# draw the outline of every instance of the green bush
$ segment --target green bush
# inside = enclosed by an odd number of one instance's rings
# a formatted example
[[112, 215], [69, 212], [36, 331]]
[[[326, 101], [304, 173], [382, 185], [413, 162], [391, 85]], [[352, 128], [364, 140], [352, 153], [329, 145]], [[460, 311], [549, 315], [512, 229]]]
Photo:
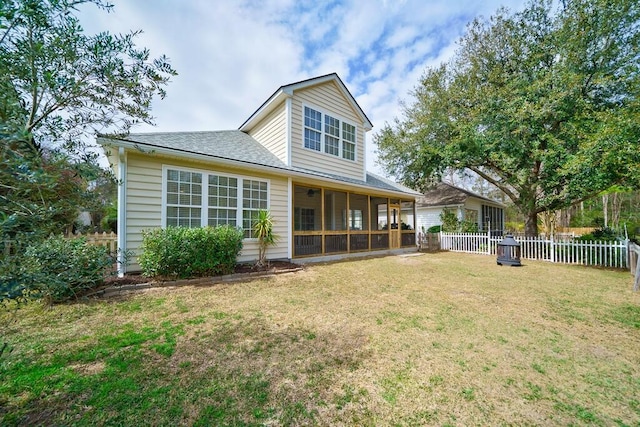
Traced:
[[432, 226], [427, 229], [427, 233], [440, 233], [442, 229], [442, 226], [440, 225], [436, 225]]
[[460, 221], [457, 216], [454, 210], [447, 209], [443, 209], [440, 215], [440, 218], [442, 222], [441, 230], [445, 232], [478, 233], [478, 227], [476, 223], [472, 221], [466, 220]]
[[620, 233], [613, 229], [608, 227], [605, 227], [594, 230], [592, 233], [582, 235], [577, 239], [580, 241], [616, 241], [620, 237]]
[[184, 278], [226, 274], [233, 272], [240, 252], [242, 248], [243, 232], [238, 229], [227, 226], [195, 228], [175, 227], [159, 228], [143, 232], [142, 254], [137, 259], [144, 275], [148, 277], [171, 277]]
[[458, 232], [459, 221], [454, 211], [449, 209], [443, 209], [440, 215], [440, 218], [442, 222], [442, 231], [447, 232]]
[[67, 239], [59, 236], [49, 238], [39, 243], [33, 244], [26, 249], [20, 270], [17, 274], [16, 280], [24, 285], [25, 291], [31, 296], [45, 298], [49, 303], [66, 301], [75, 298], [81, 293], [102, 285], [109, 268], [113, 266], [114, 260], [109, 254], [105, 247], [87, 244], [84, 238]]

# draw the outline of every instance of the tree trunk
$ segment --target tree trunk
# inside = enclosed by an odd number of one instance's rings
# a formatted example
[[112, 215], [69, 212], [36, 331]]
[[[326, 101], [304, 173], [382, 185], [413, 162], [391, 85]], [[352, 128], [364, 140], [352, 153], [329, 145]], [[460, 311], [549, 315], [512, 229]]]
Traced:
[[534, 209], [526, 214], [525, 219], [525, 235], [528, 237], [537, 237], [538, 233], [537, 214]]
[[612, 193], [611, 214], [611, 227], [615, 229], [619, 229], [620, 211], [621, 213], [622, 203], [623, 196], [619, 193]]
[[608, 227], [608, 201], [609, 199], [608, 194], [604, 194], [602, 197], [603, 209], [604, 225], [603, 225], [605, 228]]

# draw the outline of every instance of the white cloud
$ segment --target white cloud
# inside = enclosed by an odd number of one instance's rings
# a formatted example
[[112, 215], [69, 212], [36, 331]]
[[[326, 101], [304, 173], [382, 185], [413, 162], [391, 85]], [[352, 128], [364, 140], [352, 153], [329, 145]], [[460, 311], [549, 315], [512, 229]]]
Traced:
[[[381, 173], [374, 161], [373, 133], [402, 113], [399, 101], [408, 99], [408, 93], [418, 82], [426, 67], [435, 66], [451, 57], [455, 50], [455, 41], [464, 31], [466, 23], [479, 14], [489, 16], [503, 3], [499, 0], [433, 0], [429, 1], [345, 0], [334, 2], [283, 0], [259, 1], [158, 0], [149, 1], [114, 0], [114, 12], [109, 14], [84, 5], [79, 16], [85, 30], [92, 33], [104, 30], [115, 32], [143, 29], [144, 33], [138, 38], [138, 45], [149, 48], [153, 57], [166, 54], [179, 74], [168, 86], [166, 100], [154, 102], [153, 111], [158, 127], [142, 126], [134, 131], [235, 129], [281, 85], [332, 72], [339, 74], [375, 126], [374, 131], [368, 135], [367, 169]], [[521, 8], [526, 0], [513, 0], [505, 5], [515, 9]]]

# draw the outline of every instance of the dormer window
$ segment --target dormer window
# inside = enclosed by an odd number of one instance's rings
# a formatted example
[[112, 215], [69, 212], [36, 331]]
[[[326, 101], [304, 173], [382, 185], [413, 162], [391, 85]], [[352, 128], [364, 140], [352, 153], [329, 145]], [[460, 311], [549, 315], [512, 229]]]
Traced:
[[304, 106], [304, 146], [305, 148], [350, 160], [355, 160], [356, 138], [356, 127], [353, 125], [340, 120], [328, 114], [324, 114], [312, 108]]

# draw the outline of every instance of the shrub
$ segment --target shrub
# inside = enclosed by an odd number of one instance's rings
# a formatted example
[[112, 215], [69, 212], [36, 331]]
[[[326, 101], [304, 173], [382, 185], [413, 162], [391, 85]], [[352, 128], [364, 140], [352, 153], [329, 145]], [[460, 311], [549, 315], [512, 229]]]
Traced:
[[608, 227], [603, 227], [605, 228], [600, 228], [595, 230], [591, 233], [580, 236], [577, 240], [584, 241], [614, 241], [618, 240], [619, 236], [620, 236], [618, 232], [613, 229]]
[[143, 232], [142, 252], [138, 260], [144, 275], [148, 277], [174, 277], [181, 278], [198, 277], [231, 273], [235, 268], [237, 257], [242, 248], [243, 234], [241, 230], [228, 226], [195, 228], [175, 227], [159, 228]]
[[447, 232], [457, 232], [458, 230], [459, 222], [455, 212], [451, 210], [447, 209], [443, 209], [440, 215], [440, 218], [442, 222], [442, 231]]
[[49, 238], [39, 243], [33, 244], [26, 249], [21, 268], [17, 275], [17, 279], [31, 296], [44, 298], [48, 303], [65, 301], [75, 298], [78, 294], [102, 285], [108, 269], [112, 267], [114, 260], [108, 253], [105, 247], [89, 245], [84, 238], [67, 239], [59, 236]]
[[440, 233], [442, 229], [442, 225], [435, 225], [433, 226], [432, 226], [427, 229], [427, 233]]
[[476, 223], [472, 221], [466, 220], [460, 221], [457, 217], [455, 211], [448, 209], [443, 209], [440, 215], [440, 218], [442, 222], [441, 230], [445, 232], [455, 232], [470, 233], [474, 233], [478, 231], [478, 227]]
[[459, 230], [463, 233], [477, 233], [478, 231], [478, 225], [474, 222], [468, 220], [464, 220], [459, 223]]

